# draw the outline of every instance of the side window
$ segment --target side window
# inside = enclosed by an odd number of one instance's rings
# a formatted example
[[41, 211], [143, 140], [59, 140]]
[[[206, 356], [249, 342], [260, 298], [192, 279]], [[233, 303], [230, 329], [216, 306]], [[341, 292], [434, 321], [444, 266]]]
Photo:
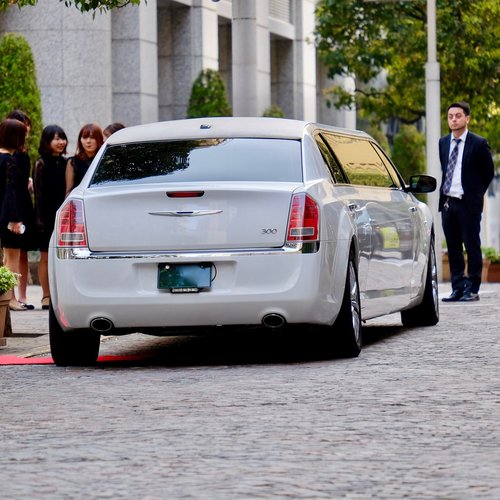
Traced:
[[333, 178], [336, 183], [345, 183], [346, 181], [341, 169], [337, 161], [333, 156], [330, 150], [319, 133], [315, 138], [317, 146], [320, 151], [327, 166]]
[[393, 180], [390, 175], [380, 157], [371, 145], [370, 141], [363, 138], [356, 137], [342, 136], [328, 133], [323, 135], [325, 139], [335, 155], [337, 157], [351, 184], [363, 185], [381, 187], [396, 187]]
[[381, 159], [390, 175], [393, 180], [394, 186], [402, 189], [404, 185], [404, 181], [401, 176], [387, 156], [380, 146], [376, 144], [372, 143], [372, 145]]

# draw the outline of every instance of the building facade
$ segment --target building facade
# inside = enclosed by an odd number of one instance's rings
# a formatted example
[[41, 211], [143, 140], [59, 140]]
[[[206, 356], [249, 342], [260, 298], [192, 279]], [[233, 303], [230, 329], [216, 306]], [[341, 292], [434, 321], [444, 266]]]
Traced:
[[40, 0], [35, 7], [13, 8], [0, 15], [0, 35], [13, 31], [25, 37], [33, 50], [42, 99], [43, 124], [56, 123], [65, 128], [71, 143], [75, 140], [81, 125], [94, 121], [103, 126], [115, 121], [131, 125], [156, 121], [185, 118], [192, 84], [202, 69], [209, 68], [217, 70], [222, 74], [234, 116], [261, 116], [271, 104], [279, 106], [288, 118], [304, 119], [355, 128], [355, 115], [353, 111], [332, 111], [325, 106], [321, 89], [329, 84], [318, 65], [313, 41], [315, 0], [149, 0], [138, 6], [129, 6], [101, 14], [82, 14], [73, 7], [66, 8], [59, 0]]
[[[84, 123], [95, 122], [103, 126], [116, 121], [129, 125], [185, 118], [192, 84], [202, 69], [209, 68], [217, 70], [222, 74], [234, 116], [261, 116], [271, 104], [279, 106], [287, 118], [303, 119], [349, 128], [356, 128], [356, 115], [354, 110], [339, 111], [327, 108], [322, 90], [332, 85], [318, 61], [314, 45], [315, 9], [316, 0], [148, 0], [137, 6], [129, 6], [101, 14], [83, 14], [73, 7], [66, 7], [58, 0], [39, 0], [37, 5], [23, 8], [11, 7], [8, 11], [0, 13], [0, 36], [8, 32], [19, 33], [29, 42], [34, 56], [42, 99], [43, 124], [57, 123], [64, 128], [70, 141], [69, 154], [73, 153], [78, 132]], [[483, 221], [483, 242], [499, 248], [498, 181], [490, 190]], [[348, 79], [341, 81], [347, 88], [353, 88], [353, 83]]]

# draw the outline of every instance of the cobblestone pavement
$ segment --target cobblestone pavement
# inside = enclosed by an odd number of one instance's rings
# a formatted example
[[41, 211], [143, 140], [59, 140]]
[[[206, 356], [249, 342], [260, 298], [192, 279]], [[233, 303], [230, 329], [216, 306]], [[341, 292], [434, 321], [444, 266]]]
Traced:
[[[108, 365], [96, 368], [59, 368], [52, 366], [0, 366], [2, 421], [0, 448], [1, 499], [49, 498], [230, 499], [271, 498], [500, 499], [500, 326], [500, 284], [483, 284], [480, 302], [465, 304], [441, 304], [441, 321], [436, 327], [403, 329], [396, 314], [369, 322], [365, 332], [367, 342], [359, 359], [322, 359], [305, 335], [292, 339], [267, 335], [220, 336], [207, 338], [158, 339], [141, 336], [104, 339], [100, 352], [117, 353], [154, 349], [156, 364]], [[46, 311], [12, 313], [14, 335], [0, 353], [26, 355], [35, 348], [33, 341], [47, 342], [46, 336], [22, 338], [22, 334], [46, 332]], [[28, 331], [28, 323], [40, 325]], [[443, 294], [449, 292], [446, 284], [441, 287]]]

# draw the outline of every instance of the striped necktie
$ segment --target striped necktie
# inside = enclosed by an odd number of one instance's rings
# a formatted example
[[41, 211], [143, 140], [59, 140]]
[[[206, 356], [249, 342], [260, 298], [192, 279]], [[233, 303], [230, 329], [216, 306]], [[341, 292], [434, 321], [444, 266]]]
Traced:
[[456, 143], [453, 149], [449, 158], [448, 164], [443, 185], [443, 193], [448, 194], [451, 188], [452, 180], [457, 161], [459, 149], [459, 145], [461, 138], [452, 140]]

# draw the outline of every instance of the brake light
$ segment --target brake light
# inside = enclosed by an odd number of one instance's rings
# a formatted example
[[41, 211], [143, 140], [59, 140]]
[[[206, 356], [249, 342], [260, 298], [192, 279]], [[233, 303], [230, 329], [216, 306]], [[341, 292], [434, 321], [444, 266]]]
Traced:
[[315, 241], [319, 239], [319, 209], [317, 204], [311, 197], [304, 193], [300, 193], [293, 196], [291, 206], [287, 234], [287, 242], [306, 241]]
[[168, 192], [166, 193], [168, 197], [175, 198], [199, 197], [201, 197], [204, 195], [204, 191], [177, 191], [175, 192]]
[[87, 243], [84, 212], [82, 200], [68, 200], [62, 207], [59, 213], [57, 229], [57, 246], [62, 247], [86, 247]]

